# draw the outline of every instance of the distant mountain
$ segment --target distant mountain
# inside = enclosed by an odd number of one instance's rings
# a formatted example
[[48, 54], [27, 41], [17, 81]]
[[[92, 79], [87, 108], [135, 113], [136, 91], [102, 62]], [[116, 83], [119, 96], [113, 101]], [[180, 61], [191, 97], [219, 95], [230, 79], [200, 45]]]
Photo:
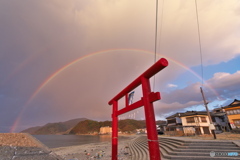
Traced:
[[[110, 121], [102, 121], [100, 122], [83, 118], [77, 118], [79, 119], [74, 119], [63, 122], [49, 123], [43, 126], [32, 127], [24, 130], [20, 132], [35, 134], [42, 134], [46, 135], [51, 134], [92, 134], [97, 133], [99, 132], [101, 127], [109, 126], [112, 127], [112, 122]], [[135, 132], [135, 130], [141, 128], [145, 128], [146, 124], [145, 120], [140, 120], [126, 119], [124, 120], [120, 120], [118, 124], [119, 131], [126, 132]], [[156, 124], [160, 125], [161, 124], [166, 124], [166, 121], [164, 121], [158, 120], [160, 121], [156, 121]]]
[[98, 133], [101, 126], [100, 126], [99, 122], [91, 120], [86, 120], [84, 121], [79, 122], [74, 128], [73, 126], [73, 129], [68, 133], [71, 134], [91, 134]]
[[87, 118], [76, 118], [78, 119], [67, 120], [69, 121], [62, 122], [66, 127], [70, 129], [71, 128], [78, 124], [78, 123], [82, 121], [87, 120]]
[[32, 127], [24, 130], [20, 132], [26, 133], [33, 134], [68, 134], [70, 130], [80, 122], [88, 119], [84, 118], [76, 118], [78, 119], [74, 119], [63, 122], [49, 123], [43, 126]]
[[[97, 133], [100, 131], [100, 127], [108, 126], [112, 127], [112, 125], [111, 121], [107, 121], [99, 122], [91, 120], [86, 120], [80, 122], [74, 127], [69, 132], [69, 134], [92, 134]], [[146, 124], [144, 120], [136, 120], [130, 119], [126, 119], [124, 120], [120, 120], [118, 124], [119, 131], [126, 132], [135, 132], [136, 129], [145, 128], [146, 126]], [[162, 124], [167, 121], [158, 121], [155, 123], [159, 124]]]
[[137, 129], [144, 128], [146, 127], [145, 121], [143, 120], [136, 120], [130, 119], [126, 119], [124, 120], [120, 120], [118, 126], [119, 130], [123, 132], [133, 132]]
[[33, 133], [34, 134], [42, 135], [49, 134], [58, 134], [66, 131], [67, 130], [69, 129], [61, 122], [58, 123], [49, 123], [40, 128]]
[[43, 126], [35, 126], [37, 127], [32, 127], [24, 130], [20, 132], [24, 133], [27, 133], [32, 134], [36, 131], [42, 127]]

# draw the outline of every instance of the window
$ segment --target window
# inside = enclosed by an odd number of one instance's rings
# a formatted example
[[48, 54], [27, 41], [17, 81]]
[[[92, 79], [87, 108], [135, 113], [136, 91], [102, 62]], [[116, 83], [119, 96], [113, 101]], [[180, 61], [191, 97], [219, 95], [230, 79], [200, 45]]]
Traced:
[[229, 115], [238, 114], [240, 114], [240, 109], [234, 109], [236, 110], [231, 110], [225, 112]]
[[201, 117], [201, 122], [207, 122], [206, 117]]
[[233, 120], [233, 121], [236, 126], [240, 126], [240, 119], [236, 120]]
[[240, 109], [237, 109], [238, 114], [240, 114]]
[[187, 119], [186, 117], [187, 123], [195, 123], [194, 117], [188, 117]]
[[166, 121], [169, 123], [167, 124], [176, 123], [176, 119], [171, 119]]
[[[212, 118], [212, 122], [216, 122], [216, 118], [214, 117], [210, 117]], [[203, 122], [203, 121], [202, 120], [202, 122]]]
[[237, 111], [238, 110], [233, 110], [234, 114], [238, 114]]
[[231, 111], [227, 111], [227, 114], [230, 115], [231, 115]]
[[222, 116], [218, 118], [222, 119], [221, 120], [221, 122], [225, 122], [225, 120], [224, 116]]

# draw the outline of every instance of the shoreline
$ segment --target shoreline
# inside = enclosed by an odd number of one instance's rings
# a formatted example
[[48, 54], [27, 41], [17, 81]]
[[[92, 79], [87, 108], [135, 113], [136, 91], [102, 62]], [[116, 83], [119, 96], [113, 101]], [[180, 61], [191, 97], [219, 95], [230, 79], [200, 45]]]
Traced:
[[[55, 148], [51, 148], [52, 151], [59, 156], [60, 156], [65, 160], [83, 160], [96, 159], [109, 160], [111, 159], [112, 145], [111, 147], [112, 143], [110, 142], [99, 142], [97, 143], [92, 143], [79, 145], [73, 146], [61, 147]], [[128, 145], [129, 141], [137, 137], [136, 135], [126, 135], [126, 138], [118, 140], [118, 156], [120, 160], [130, 160], [131, 158], [131, 156], [129, 152]]]

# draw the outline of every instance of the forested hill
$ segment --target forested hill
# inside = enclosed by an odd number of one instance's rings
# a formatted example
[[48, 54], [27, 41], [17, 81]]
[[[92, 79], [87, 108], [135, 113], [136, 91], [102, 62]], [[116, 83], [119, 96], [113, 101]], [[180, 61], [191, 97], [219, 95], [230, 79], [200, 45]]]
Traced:
[[52, 134], [68, 134], [71, 129], [80, 122], [88, 119], [84, 118], [76, 118], [78, 119], [74, 119], [63, 122], [49, 123], [43, 126], [32, 127], [24, 130], [20, 132], [26, 133], [33, 134], [41, 134], [45, 135]]
[[[40, 134], [44, 135], [53, 134], [95, 134], [99, 133], [101, 127], [109, 126], [112, 127], [112, 122], [110, 121], [97, 121], [91, 120], [84, 118], [79, 118], [77, 119], [69, 120], [69, 121], [53, 123], [49, 123], [43, 126], [32, 127], [22, 131], [21, 132], [33, 134]], [[145, 128], [146, 124], [144, 120], [143, 120], [124, 119], [126, 120], [120, 120], [118, 124], [118, 127], [119, 131], [126, 132], [134, 132], [137, 130], [135, 129]], [[156, 124], [163, 124], [166, 122], [164, 121], [157, 121]]]
[[91, 134], [98, 133], [100, 129], [100, 127], [109, 126], [111, 126], [111, 121], [107, 121], [101, 122], [90, 120], [85, 120], [80, 122], [74, 127], [73, 128], [69, 133], [70, 134]]
[[[86, 120], [78, 123], [69, 133], [70, 134], [91, 134], [98, 133], [100, 129], [100, 127], [108, 126], [112, 127], [112, 125], [111, 121], [105, 121], [101, 122], [90, 120]], [[136, 129], [145, 128], [146, 126], [145, 121], [143, 120], [136, 120], [130, 119], [126, 119], [124, 120], [120, 120], [118, 124], [119, 131], [126, 132], [135, 132]], [[160, 124], [162, 124], [166, 122], [164, 121], [158, 121], [155, 123]]]

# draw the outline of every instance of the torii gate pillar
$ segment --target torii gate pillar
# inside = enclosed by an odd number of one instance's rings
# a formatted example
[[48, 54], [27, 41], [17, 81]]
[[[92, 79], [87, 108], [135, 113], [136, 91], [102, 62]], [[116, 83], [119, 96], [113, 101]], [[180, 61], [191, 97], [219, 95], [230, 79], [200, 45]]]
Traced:
[[150, 101], [149, 96], [151, 92], [149, 80], [145, 78], [142, 78], [142, 85], [143, 95], [143, 99], [145, 114], [146, 123], [147, 131], [148, 142], [150, 159], [153, 160], [160, 160], [160, 152], [158, 139], [157, 132], [156, 124], [154, 111], [152, 102]]
[[[141, 75], [136, 79], [117, 95], [111, 100], [109, 101], [108, 105], [113, 105], [112, 122], [112, 160], [116, 160], [118, 159], [117, 155], [118, 147], [118, 115], [125, 113], [140, 107], [144, 106], [146, 122], [147, 132], [149, 151], [150, 160], [161, 160], [159, 143], [157, 133], [155, 117], [153, 105], [152, 103], [155, 101], [160, 99], [160, 94], [159, 92], [153, 93], [155, 92], [151, 92], [150, 83], [149, 79], [154, 75], [167, 66], [168, 66], [168, 62], [166, 59], [162, 58], [158, 61]], [[128, 93], [140, 85], [142, 85], [142, 89], [143, 97], [138, 101], [130, 105], [129, 104]], [[124, 95], [126, 100], [125, 103], [126, 103], [126, 107], [120, 110], [118, 110], [118, 100], [122, 98]]]

